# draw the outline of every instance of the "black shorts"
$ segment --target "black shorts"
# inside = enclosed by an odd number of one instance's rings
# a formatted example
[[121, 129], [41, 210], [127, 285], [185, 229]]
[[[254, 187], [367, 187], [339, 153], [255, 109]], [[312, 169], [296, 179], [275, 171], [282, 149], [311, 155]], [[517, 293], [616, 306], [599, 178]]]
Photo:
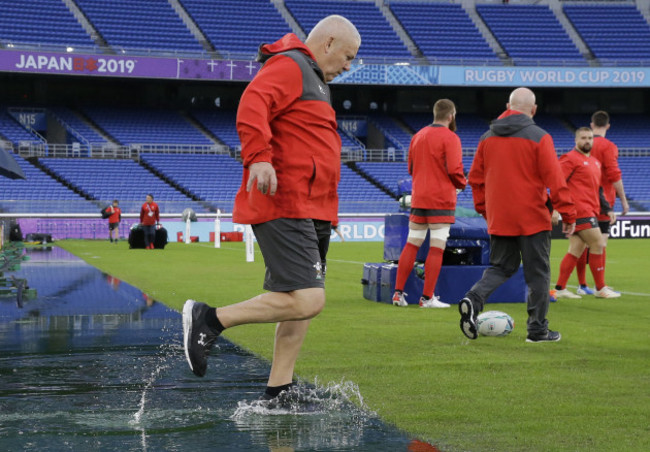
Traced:
[[606, 221], [599, 221], [598, 224], [602, 234], [609, 234], [611, 225], [609, 221], [610, 220]]
[[295, 290], [310, 288], [323, 288], [326, 270], [326, 255], [331, 232], [331, 222], [307, 219], [293, 219], [281, 218], [252, 226], [266, 266], [264, 289], [273, 292], [289, 292]]
[[115, 222], [117, 223], [110, 223], [108, 224], [109, 230], [113, 230], [118, 228], [119, 226], [119, 222]]

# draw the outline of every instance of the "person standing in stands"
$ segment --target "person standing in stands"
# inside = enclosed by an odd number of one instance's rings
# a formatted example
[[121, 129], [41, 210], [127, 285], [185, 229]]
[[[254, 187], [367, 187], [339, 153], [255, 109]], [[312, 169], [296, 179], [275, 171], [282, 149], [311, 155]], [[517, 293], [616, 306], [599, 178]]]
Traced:
[[[595, 296], [599, 298], [613, 298], [620, 297], [620, 293], [614, 291], [605, 284], [604, 240], [597, 218], [600, 214], [607, 214], [610, 225], [616, 222], [616, 216], [603, 194], [601, 186], [601, 162], [589, 154], [595, 138], [592, 130], [586, 127], [580, 127], [575, 134], [575, 149], [560, 157], [560, 162], [564, 176], [576, 206], [577, 214], [575, 233], [569, 237], [569, 250], [561, 262], [559, 275], [553, 295], [557, 298], [582, 298], [566, 289], [566, 284], [579, 258], [588, 245], [590, 252], [589, 264], [595, 283], [596, 289]], [[554, 210], [553, 215], [553, 223], [558, 224], [559, 214]]]
[[560, 333], [549, 329], [546, 316], [549, 308], [551, 225], [551, 210], [547, 188], [549, 188], [551, 205], [563, 215], [563, 233], [570, 235], [575, 228], [576, 211], [559, 163], [551, 136], [535, 124], [532, 118], [537, 110], [535, 95], [529, 88], [520, 87], [511, 92], [506, 111], [491, 123], [489, 131], [481, 137], [468, 178], [471, 186], [476, 211], [485, 217], [490, 238], [490, 264], [479, 281], [469, 290], [459, 304], [461, 332], [471, 339], [477, 339], [477, 314], [482, 310], [487, 299], [493, 292], [517, 272], [522, 261], [524, 278], [528, 287], [527, 308], [527, 342], [539, 342], [560, 341]]
[[358, 31], [350, 21], [340, 15], [331, 15], [318, 22], [303, 42], [291, 32], [274, 43], [261, 45], [257, 59], [264, 64], [242, 94], [237, 114], [237, 127], [242, 145], [243, 179], [235, 199], [233, 222], [251, 224], [264, 259], [266, 270], [264, 289], [268, 291], [243, 302], [227, 305], [217, 297], [218, 308], [188, 299], [183, 309], [184, 348], [189, 367], [198, 376], [204, 376], [207, 366], [207, 355], [218, 336], [224, 329], [250, 323], [276, 323], [274, 353], [268, 382], [263, 398], [273, 399], [291, 387], [295, 363], [312, 318], [320, 313], [325, 304], [324, 269], [325, 256], [319, 252], [330, 238], [331, 224], [337, 220], [341, 141], [327, 83], [350, 68], [361, 42]]
[[145, 249], [154, 249], [155, 236], [156, 232], [156, 225], [159, 223], [160, 219], [159, 215], [160, 213], [158, 205], [154, 202], [154, 198], [152, 194], [148, 194], [146, 197], [146, 202], [142, 205], [140, 215], [140, 222], [142, 226], [144, 234]]
[[[622, 215], [628, 214], [629, 206], [626, 197], [622, 179], [622, 174], [618, 164], [618, 148], [614, 143], [605, 137], [607, 132], [610, 128], [610, 117], [606, 111], [597, 111], [592, 115], [590, 127], [594, 134], [593, 145], [590, 155], [600, 161], [602, 174], [601, 185], [605, 198], [613, 210], [617, 195], [620, 200], [622, 208]], [[586, 269], [590, 248], [586, 247], [575, 266], [578, 277], [579, 287], [576, 294], [583, 295], [594, 295], [594, 290], [588, 287], [586, 279]], [[610, 228], [612, 224], [608, 215], [599, 213], [597, 219], [604, 240], [602, 256], [604, 266], [606, 259], [606, 249]]]
[[455, 214], [457, 191], [464, 189], [467, 183], [463, 170], [461, 141], [456, 132], [456, 111], [454, 102], [447, 99], [440, 99], [434, 104], [433, 111], [434, 119], [432, 124], [423, 128], [413, 136], [410, 144], [408, 158], [408, 170], [412, 177], [412, 196], [408, 238], [400, 256], [397, 273], [393, 305], [400, 306], [408, 306], [403, 290], [407, 280], [413, 269], [418, 251], [429, 231], [429, 250], [424, 266], [424, 286], [419, 305], [424, 308], [447, 308], [451, 306], [439, 300], [434, 292], [441, 268], [443, 255], [451, 224], [455, 222]]
[[113, 200], [112, 205], [108, 209], [110, 216], [108, 217], [109, 237], [110, 242], [117, 243], [119, 238], [119, 225], [121, 221], [121, 211], [118, 200]]

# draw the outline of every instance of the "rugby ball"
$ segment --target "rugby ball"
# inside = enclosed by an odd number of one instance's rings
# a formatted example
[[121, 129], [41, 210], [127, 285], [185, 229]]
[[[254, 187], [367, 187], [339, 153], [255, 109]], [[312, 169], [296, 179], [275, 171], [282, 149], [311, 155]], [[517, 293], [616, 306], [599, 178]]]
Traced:
[[485, 336], [506, 336], [514, 329], [514, 320], [506, 313], [499, 311], [488, 311], [479, 315], [477, 319], [478, 333]]

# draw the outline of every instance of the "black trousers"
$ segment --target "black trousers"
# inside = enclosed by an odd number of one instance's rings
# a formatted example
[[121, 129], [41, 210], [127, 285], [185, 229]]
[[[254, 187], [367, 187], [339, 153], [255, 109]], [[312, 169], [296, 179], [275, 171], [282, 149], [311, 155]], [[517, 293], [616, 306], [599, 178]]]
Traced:
[[524, 278], [528, 288], [527, 305], [528, 316], [527, 329], [530, 334], [544, 334], [548, 329], [548, 322], [546, 318], [550, 302], [549, 290], [550, 284], [550, 254], [551, 236], [550, 231], [544, 231], [528, 236], [490, 236], [490, 267], [486, 269], [481, 279], [468, 291], [466, 296], [482, 311], [486, 300], [494, 291], [511, 277], [518, 270], [521, 263], [523, 263]]

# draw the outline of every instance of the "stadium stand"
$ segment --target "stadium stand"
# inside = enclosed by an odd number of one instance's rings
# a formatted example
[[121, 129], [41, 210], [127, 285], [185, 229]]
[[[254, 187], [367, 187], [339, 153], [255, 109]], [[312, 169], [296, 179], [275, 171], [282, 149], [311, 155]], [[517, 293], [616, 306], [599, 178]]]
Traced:
[[341, 179], [339, 185], [339, 213], [353, 213], [396, 212], [399, 207], [398, 201], [386, 193], [346, 165], [342, 163], [341, 170]]
[[361, 2], [335, 1], [319, 2], [317, 7], [313, 6], [315, 2], [307, 0], [286, 0], [285, 3], [288, 9], [304, 31], [309, 32], [321, 18], [331, 14], [339, 14], [344, 16], [354, 23], [362, 37], [362, 44], [356, 58], [381, 58], [404, 59], [409, 60], [413, 57], [381, 12], [373, 2]]
[[89, 21], [114, 50], [154, 49], [171, 53], [179, 51], [190, 53], [204, 54], [205, 51], [167, 1], [153, 1], [113, 0], [109, 2], [102, 0], [76, 0], [77, 4]]
[[[379, 162], [357, 162], [355, 165], [357, 170], [378, 184], [390, 191], [396, 198], [399, 194], [398, 187], [398, 182], [409, 177], [407, 166], [405, 163]], [[466, 208], [473, 209], [473, 201], [470, 188], [469, 187], [458, 195], [457, 205]], [[465, 172], [469, 171], [473, 157], [463, 157], [463, 164]]]
[[[631, 211], [650, 211], [650, 180], [648, 177], [648, 168], [650, 164], [647, 157], [619, 157], [619, 166], [621, 170], [626, 194], [629, 202]], [[620, 212], [622, 209], [618, 197], [613, 210]]]
[[245, 55], [250, 58], [255, 56], [260, 44], [274, 42], [287, 33], [292, 31], [271, 2], [262, 2], [258, 0], [180, 0], [184, 7], [216, 50], [224, 57], [232, 57], [232, 54]]
[[39, 162], [78, 189], [86, 193], [94, 199], [104, 202], [108, 202], [113, 199], [118, 199], [124, 213], [138, 213], [147, 193], [152, 193], [162, 213], [169, 213], [180, 212], [189, 206], [197, 212], [204, 212], [208, 211], [205, 206], [193, 200], [158, 177], [133, 160], [111, 159], [72, 159], [40, 158]]
[[52, 212], [71, 213], [86, 213], [99, 211], [97, 205], [87, 200], [18, 155], [12, 155], [25, 174], [26, 180], [12, 180], [0, 176], [0, 192], [2, 196], [0, 203], [0, 210], [4, 212], [21, 213], [48, 213]]
[[549, 133], [553, 139], [556, 150], [559, 154], [564, 153], [572, 149], [575, 145], [574, 130], [571, 129], [569, 124], [558, 116], [544, 113], [537, 113], [533, 119], [535, 123]]
[[[610, 119], [611, 127], [606, 136], [616, 144], [621, 150], [626, 149], [648, 149], [650, 142], [650, 117], [646, 115], [636, 114], [611, 114]], [[591, 115], [569, 115], [570, 122], [576, 127], [589, 126], [591, 119]]]
[[463, 60], [480, 60], [487, 63], [501, 65], [500, 61], [461, 5], [453, 3], [391, 1], [388, 6], [423, 54], [432, 63]]
[[0, 42], [4, 44], [32, 44], [40, 47], [52, 44], [59, 46], [76, 46], [93, 47], [95, 43], [61, 0], [32, 0], [28, 1], [0, 0]]
[[101, 146], [110, 142], [96, 130], [86, 121], [75, 112], [65, 107], [56, 107], [48, 109], [54, 116], [66, 129], [69, 135], [68, 142], [71, 143], [75, 141], [93, 146]]
[[553, 12], [547, 5], [479, 4], [476, 9], [499, 43], [517, 65], [555, 65], [568, 63], [572, 65], [588, 65], [586, 61], [562, 26]]
[[218, 208], [223, 212], [232, 212], [234, 198], [242, 180], [242, 164], [228, 155], [200, 154], [143, 154], [142, 160], [180, 186], [205, 201]]
[[615, 65], [619, 62], [628, 65], [640, 65], [644, 61], [650, 60], [650, 48], [648, 44], [650, 40], [650, 26], [634, 3], [616, 4], [611, 3], [590, 5], [586, 4], [568, 4], [564, 3], [563, 8], [565, 13], [595, 57], [604, 65]]
[[124, 145], [151, 144], [208, 145], [214, 144], [211, 140], [179, 113], [175, 111], [138, 108], [124, 109], [104, 107], [86, 107], [82, 112], [102, 129]]
[[[489, 123], [477, 114], [459, 112], [456, 117], [457, 127], [457, 134], [459, 135], [463, 149], [469, 149], [474, 150], [478, 145], [479, 138], [489, 129]], [[428, 113], [412, 113], [410, 114], [404, 114], [401, 116], [405, 123], [412, 129], [414, 133], [418, 131], [422, 128], [432, 123], [432, 114]]]
[[24, 142], [43, 144], [43, 140], [29, 131], [23, 126], [8, 112], [7, 108], [0, 107], [0, 139], [3, 138], [17, 146]]
[[393, 146], [396, 150], [395, 159], [403, 161], [407, 155], [412, 135], [407, 129], [394, 118], [384, 115], [371, 115], [368, 118], [385, 137], [385, 147]]
[[232, 111], [210, 110], [196, 110], [191, 112], [191, 116], [222, 142], [226, 145], [232, 148], [239, 148], [241, 145], [236, 128], [236, 112]]

